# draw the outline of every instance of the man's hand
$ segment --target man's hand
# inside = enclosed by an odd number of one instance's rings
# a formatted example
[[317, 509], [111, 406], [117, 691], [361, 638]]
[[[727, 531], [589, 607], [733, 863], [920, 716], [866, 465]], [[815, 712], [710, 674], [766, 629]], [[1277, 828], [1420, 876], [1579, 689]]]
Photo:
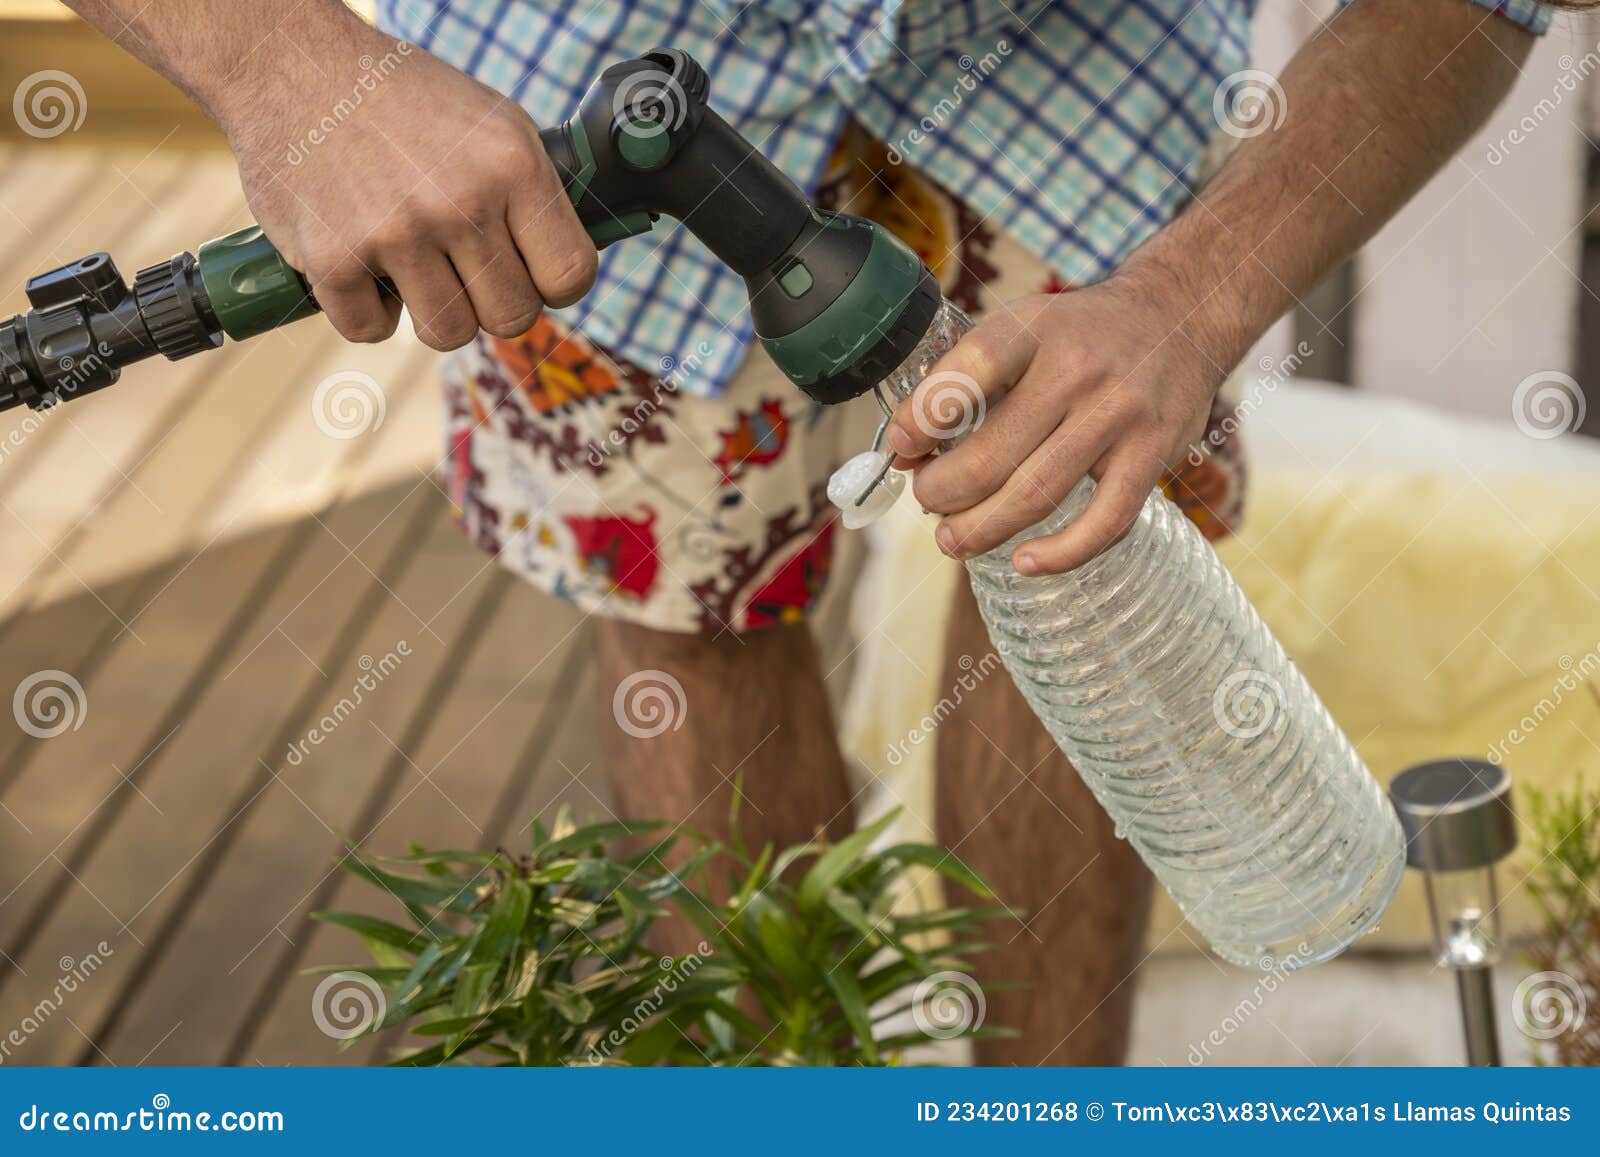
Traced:
[[[1525, 29], [1468, 0], [1358, 0], [1296, 55], [1281, 79], [1282, 126], [1251, 132], [1191, 208], [1145, 243], [1110, 280], [1057, 297], [1024, 297], [965, 336], [896, 412], [889, 443], [917, 473], [914, 491], [926, 508], [947, 515], [937, 533], [945, 552], [964, 559], [999, 545], [1044, 517], [1086, 474], [1098, 481], [1091, 508], [1060, 534], [1019, 544], [1012, 561], [1023, 574], [1060, 573], [1079, 566], [1123, 537], [1161, 475], [1202, 434], [1211, 399], [1230, 368], [1282, 313], [1377, 230], [1465, 141], [1509, 89], [1534, 40]], [[949, 405], [964, 376], [988, 401], [987, 419], [954, 450], [930, 459], [944, 417], [971, 411], [971, 405]]]
[[537, 127], [519, 106], [411, 45], [402, 46], [330, 0], [258, 0], [238, 5], [196, 0], [84, 0], [74, 6], [115, 36], [123, 43], [183, 85], [217, 121], [234, 148], [250, 209], [266, 234], [312, 285], [319, 302], [342, 336], [355, 341], [382, 341], [396, 328], [400, 303], [380, 291], [378, 276], [392, 279], [423, 341], [441, 351], [463, 346], [482, 328], [497, 336], [516, 336], [531, 326], [543, 304], [569, 305], [595, 280], [596, 255], [538, 139]]
[[[1021, 298], [982, 321], [941, 360], [914, 394], [898, 407], [887, 438], [905, 466], [917, 462], [914, 491], [923, 508], [946, 515], [935, 534], [943, 552], [963, 560], [987, 551], [1045, 518], [1086, 474], [1096, 480], [1097, 490], [1088, 511], [1058, 534], [1026, 542], [1014, 552], [1013, 561], [1021, 574], [1061, 573], [1082, 564], [1127, 532], [1168, 463], [1177, 459], [1202, 435], [1213, 394], [1226, 372], [1186, 339], [1168, 302], [1130, 275], [1074, 292]], [[927, 458], [981, 404], [986, 416], [959, 445], [937, 457]], [[984, 397], [951, 397], [952, 390]]]

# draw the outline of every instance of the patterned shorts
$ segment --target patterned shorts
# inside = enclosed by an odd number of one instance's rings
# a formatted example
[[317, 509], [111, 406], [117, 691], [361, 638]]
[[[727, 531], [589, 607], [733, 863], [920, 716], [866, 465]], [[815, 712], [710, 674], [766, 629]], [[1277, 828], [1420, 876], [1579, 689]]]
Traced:
[[[694, 369], [692, 352], [679, 364], [646, 369], [615, 356], [547, 316], [512, 340], [484, 336], [445, 360], [449, 492], [460, 524], [478, 545], [537, 586], [592, 612], [674, 632], [744, 631], [804, 619], [827, 584], [838, 527], [825, 494], [828, 477], [845, 458], [865, 448], [879, 413], [870, 401], [820, 408], [792, 386], [759, 350], [753, 351], [720, 397], [704, 399], [676, 388]], [[822, 204], [874, 219], [894, 231], [928, 262], [949, 298], [975, 316], [1019, 295], [1070, 290], [1027, 250], [911, 168], [890, 163], [881, 145], [853, 125], [840, 141], [817, 199]], [[1209, 538], [1221, 538], [1235, 525], [1242, 503], [1243, 463], [1224, 402], [1213, 406], [1207, 456], [1174, 469], [1162, 486]]]

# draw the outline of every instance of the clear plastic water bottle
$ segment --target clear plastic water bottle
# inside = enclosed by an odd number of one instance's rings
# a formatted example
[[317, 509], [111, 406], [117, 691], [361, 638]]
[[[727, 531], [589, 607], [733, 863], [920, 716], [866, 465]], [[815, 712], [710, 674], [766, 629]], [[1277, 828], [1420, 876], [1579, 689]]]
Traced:
[[[1217, 954], [1236, 964], [1271, 969], [1296, 968], [1332, 957], [1374, 926], [1393, 898], [1403, 870], [1403, 834], [1386, 795], [1201, 533], [1160, 491], [1153, 492], [1127, 538], [1077, 570], [1061, 576], [1022, 578], [1009, 560], [1020, 541], [1058, 531], [1086, 510], [1095, 484], [1085, 478], [1049, 518], [965, 566], [993, 643], [1020, 691], [1111, 817]], [[895, 401], [909, 395], [972, 322], [947, 302], [912, 355], [884, 384]]]

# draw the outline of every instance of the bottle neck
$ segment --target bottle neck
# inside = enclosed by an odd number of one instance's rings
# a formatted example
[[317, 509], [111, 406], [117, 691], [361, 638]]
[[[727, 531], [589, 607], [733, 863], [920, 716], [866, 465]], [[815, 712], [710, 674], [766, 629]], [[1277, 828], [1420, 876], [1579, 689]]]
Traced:
[[[957, 341], [974, 327], [974, 323], [962, 310], [947, 299], [943, 299], [920, 342], [906, 359], [883, 382], [883, 389], [893, 401], [899, 401], [909, 396], [928, 375], [939, 359], [955, 345]], [[952, 378], [952, 385], [961, 385]]]
[[930, 388], [916, 404], [913, 416], [925, 433], [935, 438], [934, 455], [952, 448], [983, 421], [986, 415], [986, 401], [976, 381], [956, 370], [933, 372], [936, 364], [962, 337], [974, 328], [974, 323], [961, 309], [945, 299], [935, 313], [921, 341], [901, 365], [884, 380], [883, 388], [892, 405], [908, 398], [924, 381], [932, 381]]

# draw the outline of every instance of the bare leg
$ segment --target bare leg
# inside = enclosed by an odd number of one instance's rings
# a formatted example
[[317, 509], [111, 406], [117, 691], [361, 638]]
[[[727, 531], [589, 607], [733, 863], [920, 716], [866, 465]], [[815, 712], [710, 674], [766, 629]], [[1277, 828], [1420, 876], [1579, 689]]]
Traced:
[[[1033, 714], [1002, 668], [996, 667], [943, 723], [937, 736], [939, 839], [990, 881], [1005, 904], [1021, 910], [1020, 920], [996, 921], [987, 937], [997, 947], [975, 960], [981, 983], [1020, 982], [1023, 987], [988, 995], [987, 1023], [1019, 1030], [1015, 1039], [978, 1042], [978, 1064], [1108, 1065], [1122, 1063], [1127, 1048], [1134, 983], [1150, 901], [1151, 877], [1129, 845], [1114, 836], [1111, 822]], [[970, 591], [963, 581], [951, 616], [944, 686], [978, 668], [993, 650]], [[972, 664], [955, 665], [965, 655]]]
[[[649, 739], [636, 738], [610, 725], [605, 738], [619, 814], [625, 818], [669, 820], [719, 839], [727, 839], [736, 781], [743, 785], [740, 825], [745, 844], [754, 853], [770, 842], [780, 849], [825, 833], [836, 840], [854, 827], [849, 791], [815, 645], [806, 625], [772, 627], [735, 638], [663, 632], [609, 620], [599, 626], [599, 667], [605, 696], [629, 675], [648, 668], [668, 672], [684, 687], [685, 725]], [[687, 921], [672, 919], [655, 940], [661, 951], [690, 952], [701, 938]]]

